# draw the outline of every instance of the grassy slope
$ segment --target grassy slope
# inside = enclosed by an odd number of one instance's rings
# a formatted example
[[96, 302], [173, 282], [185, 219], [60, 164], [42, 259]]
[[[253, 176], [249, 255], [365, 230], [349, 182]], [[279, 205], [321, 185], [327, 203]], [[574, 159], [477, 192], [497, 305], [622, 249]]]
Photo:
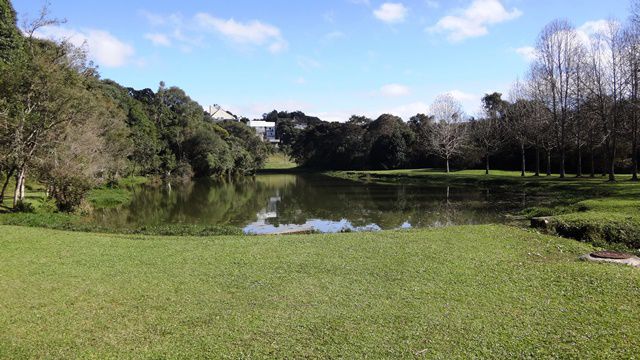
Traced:
[[591, 250], [589, 245], [502, 226], [457, 227], [419, 231], [272, 237], [173, 238], [75, 233], [3, 226], [0, 235], [0, 358], [139, 357], [331, 357], [412, 357], [419, 351], [429, 358], [520, 357], [630, 358], [640, 353], [640, 279], [636, 268], [579, 262], [577, 256]]
[[617, 183], [610, 183], [603, 177], [589, 178], [576, 178], [570, 175], [563, 180], [556, 176], [535, 178], [530, 175], [522, 178], [519, 172], [503, 171], [492, 171], [490, 176], [485, 175], [483, 170], [467, 170], [447, 174], [440, 171], [428, 169], [411, 170], [334, 172], [330, 175], [361, 181], [376, 181], [390, 183], [415, 181], [448, 184], [477, 184], [488, 183], [505, 186], [521, 186], [533, 190], [556, 194], [572, 205], [555, 208], [533, 208], [524, 213], [530, 216], [553, 216], [551, 220], [551, 228], [560, 234], [601, 245], [616, 243], [634, 249], [640, 249], [640, 183], [630, 182], [630, 175], [619, 175]]
[[291, 169], [297, 167], [297, 164], [291, 160], [288, 156], [280, 152], [275, 153], [270, 155], [267, 159], [263, 168], [263, 170], [284, 170]]

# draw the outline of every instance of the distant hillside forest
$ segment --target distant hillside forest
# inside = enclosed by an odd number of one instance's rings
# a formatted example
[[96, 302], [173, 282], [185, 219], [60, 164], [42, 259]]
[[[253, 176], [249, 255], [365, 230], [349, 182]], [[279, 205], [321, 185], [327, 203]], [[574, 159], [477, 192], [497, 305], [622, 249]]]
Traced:
[[277, 133], [285, 150], [301, 165], [320, 169], [387, 169], [433, 167], [452, 168], [484, 167], [488, 174], [491, 168], [514, 169], [533, 172], [537, 175], [557, 173], [563, 178], [570, 171], [578, 176], [602, 174], [614, 182], [616, 172], [632, 172], [634, 181], [638, 180], [638, 144], [640, 129], [640, 1], [635, 0], [630, 4], [631, 13], [627, 21], [610, 20], [598, 22], [598, 27], [589, 35], [563, 20], [555, 20], [544, 27], [531, 51], [531, 66], [522, 81], [516, 81], [506, 97], [499, 93], [486, 94], [482, 100], [482, 113], [475, 117], [465, 116], [461, 104], [445, 93], [435, 100], [428, 114], [418, 114], [405, 121], [388, 113], [374, 120], [363, 116], [354, 116], [346, 123], [313, 122], [301, 124], [294, 116], [278, 115]]
[[18, 206], [23, 199], [26, 178], [34, 179], [47, 185], [49, 195], [55, 200], [59, 209], [70, 210], [77, 206], [86, 192], [97, 185], [116, 182], [120, 177], [134, 175], [157, 175], [169, 180], [189, 178], [196, 176], [222, 176], [253, 173], [262, 166], [269, 151], [268, 145], [261, 141], [252, 129], [240, 122], [214, 122], [208, 114], [179, 87], [167, 87], [161, 82], [157, 91], [127, 88], [113, 81], [100, 79], [98, 71], [87, 58], [85, 49], [77, 48], [66, 42], [44, 41], [34, 36], [40, 27], [56, 24], [44, 9], [40, 16], [23, 29], [16, 27], [16, 14], [9, 0], [0, 0], [0, 170], [3, 174], [0, 197], [6, 196], [7, 190], [15, 185], [14, 206]]

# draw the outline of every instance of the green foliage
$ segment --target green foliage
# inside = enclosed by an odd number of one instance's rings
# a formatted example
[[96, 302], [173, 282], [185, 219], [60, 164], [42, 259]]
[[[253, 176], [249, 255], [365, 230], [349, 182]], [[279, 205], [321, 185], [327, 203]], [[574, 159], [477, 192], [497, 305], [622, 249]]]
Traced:
[[13, 209], [14, 212], [19, 213], [34, 213], [35, 211], [35, 207], [29, 202], [19, 200], [16, 204]]
[[372, 145], [370, 156], [371, 163], [380, 168], [385, 169], [392, 169], [401, 167], [406, 162], [408, 149], [406, 142], [400, 133], [395, 132], [390, 135], [384, 134], [379, 136]]
[[94, 206], [100, 208], [104, 208], [115, 207], [127, 204], [131, 201], [131, 196], [130, 191], [122, 188], [98, 188], [90, 191], [87, 200]]
[[[15, 26], [15, 13], [10, 3], [2, 0], [0, 6], [0, 93], [0, 169], [7, 177], [25, 173], [46, 185], [61, 211], [73, 211], [82, 201], [89, 189], [100, 185], [117, 183], [123, 176], [158, 175], [168, 180], [188, 180], [195, 176], [214, 177], [253, 173], [262, 166], [270, 150], [255, 134], [253, 130], [241, 123], [215, 124], [208, 114], [180, 88], [161, 85], [156, 93], [149, 89], [137, 90], [124, 87], [111, 80], [100, 80], [97, 71], [87, 59], [85, 51], [65, 42], [59, 43], [31, 38], [23, 38]], [[127, 200], [103, 198], [95, 193], [92, 202], [98, 205], [117, 204]], [[17, 56], [7, 56], [17, 42], [24, 44], [24, 50]], [[40, 18], [34, 24], [55, 24], [55, 20]]]
[[346, 123], [320, 123], [312, 125], [298, 133], [290, 151], [295, 161], [305, 167], [325, 169], [392, 169], [401, 168], [410, 164], [414, 159], [413, 147], [415, 143], [416, 136], [414, 129], [410, 127], [398, 117], [386, 114], [373, 121], [356, 117]]
[[191, 160], [190, 163], [196, 176], [200, 177], [204, 177], [229, 173], [233, 166], [233, 162], [232, 155], [228, 146], [221, 137], [209, 128], [205, 127], [201, 127], [188, 139], [184, 145], [185, 155]]
[[22, 46], [22, 39], [17, 24], [17, 20], [16, 13], [10, 0], [0, 0], [0, 69], [2, 64], [8, 62], [16, 55], [16, 51]]
[[64, 212], [72, 212], [80, 205], [85, 196], [93, 186], [93, 183], [82, 178], [73, 176], [69, 177], [58, 176], [51, 181], [52, 191], [50, 195], [54, 199], [55, 199], [58, 210]]

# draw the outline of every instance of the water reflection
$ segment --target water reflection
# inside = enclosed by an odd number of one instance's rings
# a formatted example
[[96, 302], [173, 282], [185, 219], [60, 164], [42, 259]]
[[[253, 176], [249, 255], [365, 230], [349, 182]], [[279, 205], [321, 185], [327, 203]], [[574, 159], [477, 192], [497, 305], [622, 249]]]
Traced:
[[319, 175], [262, 175], [230, 182], [198, 181], [171, 189], [147, 186], [136, 188], [131, 204], [121, 208], [97, 211], [94, 216], [95, 221], [112, 226], [133, 227], [166, 224], [234, 225], [243, 228], [245, 232], [262, 234], [278, 232], [305, 231], [337, 232], [342, 231], [369, 231], [418, 227], [437, 227], [458, 224], [473, 224], [503, 222], [505, 214], [536, 204], [540, 199], [535, 196], [499, 188], [482, 188], [473, 186], [457, 187], [444, 187], [424, 185], [387, 185], [358, 183]]

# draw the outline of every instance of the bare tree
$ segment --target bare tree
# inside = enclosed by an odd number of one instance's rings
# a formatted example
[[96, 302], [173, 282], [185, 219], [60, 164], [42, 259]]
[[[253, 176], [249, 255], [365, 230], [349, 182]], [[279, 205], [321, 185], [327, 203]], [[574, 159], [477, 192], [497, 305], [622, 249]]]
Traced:
[[632, 4], [632, 12], [629, 25], [624, 33], [624, 41], [625, 45], [624, 58], [624, 62], [627, 67], [628, 80], [629, 88], [628, 86], [627, 119], [627, 125], [631, 142], [632, 172], [632, 181], [638, 181], [638, 143], [640, 135], [640, 117], [637, 115], [640, 110], [640, 11], [640, 1], [636, 0]]
[[573, 82], [572, 93], [571, 95], [573, 99], [572, 109], [570, 119], [570, 133], [574, 141], [577, 156], [576, 163], [576, 177], [582, 177], [583, 173], [582, 165], [583, 161], [583, 148], [587, 142], [589, 119], [588, 110], [585, 106], [586, 98], [585, 83], [588, 73], [588, 62], [586, 59], [587, 51], [583, 43], [579, 43], [576, 47], [577, 58], [575, 62], [574, 69], [575, 81]]
[[628, 84], [627, 77], [627, 72], [624, 67], [624, 39], [621, 24], [614, 20], [609, 20], [606, 27], [591, 38], [588, 57], [589, 61], [588, 79], [585, 83], [588, 94], [597, 106], [592, 108], [600, 119], [606, 153], [605, 160], [606, 168], [604, 172], [608, 174], [610, 181], [615, 181], [615, 165], [616, 161], [619, 135], [620, 131], [621, 108]]
[[533, 65], [537, 69], [534, 73], [541, 77], [542, 83], [545, 88], [543, 92], [545, 102], [551, 110], [557, 147], [560, 153], [560, 177], [565, 177], [566, 146], [568, 134], [568, 124], [572, 102], [572, 90], [575, 80], [575, 69], [579, 54], [579, 40], [576, 32], [572, 25], [563, 20], [555, 20], [546, 26], [542, 31], [539, 37], [536, 49], [537, 58]]
[[516, 141], [520, 150], [521, 168], [521, 175], [523, 178], [526, 174], [526, 147], [531, 142], [534, 123], [536, 116], [536, 103], [531, 98], [525, 85], [519, 81], [516, 81], [510, 91], [509, 97], [511, 101], [507, 111], [507, 118], [510, 137]]
[[453, 157], [461, 154], [468, 141], [467, 130], [465, 124], [463, 123], [464, 115], [461, 104], [449, 94], [444, 94], [437, 97], [431, 106], [431, 114], [434, 118], [435, 122], [430, 137], [430, 143], [432, 151], [446, 162], [446, 172], [450, 173], [450, 161]]

